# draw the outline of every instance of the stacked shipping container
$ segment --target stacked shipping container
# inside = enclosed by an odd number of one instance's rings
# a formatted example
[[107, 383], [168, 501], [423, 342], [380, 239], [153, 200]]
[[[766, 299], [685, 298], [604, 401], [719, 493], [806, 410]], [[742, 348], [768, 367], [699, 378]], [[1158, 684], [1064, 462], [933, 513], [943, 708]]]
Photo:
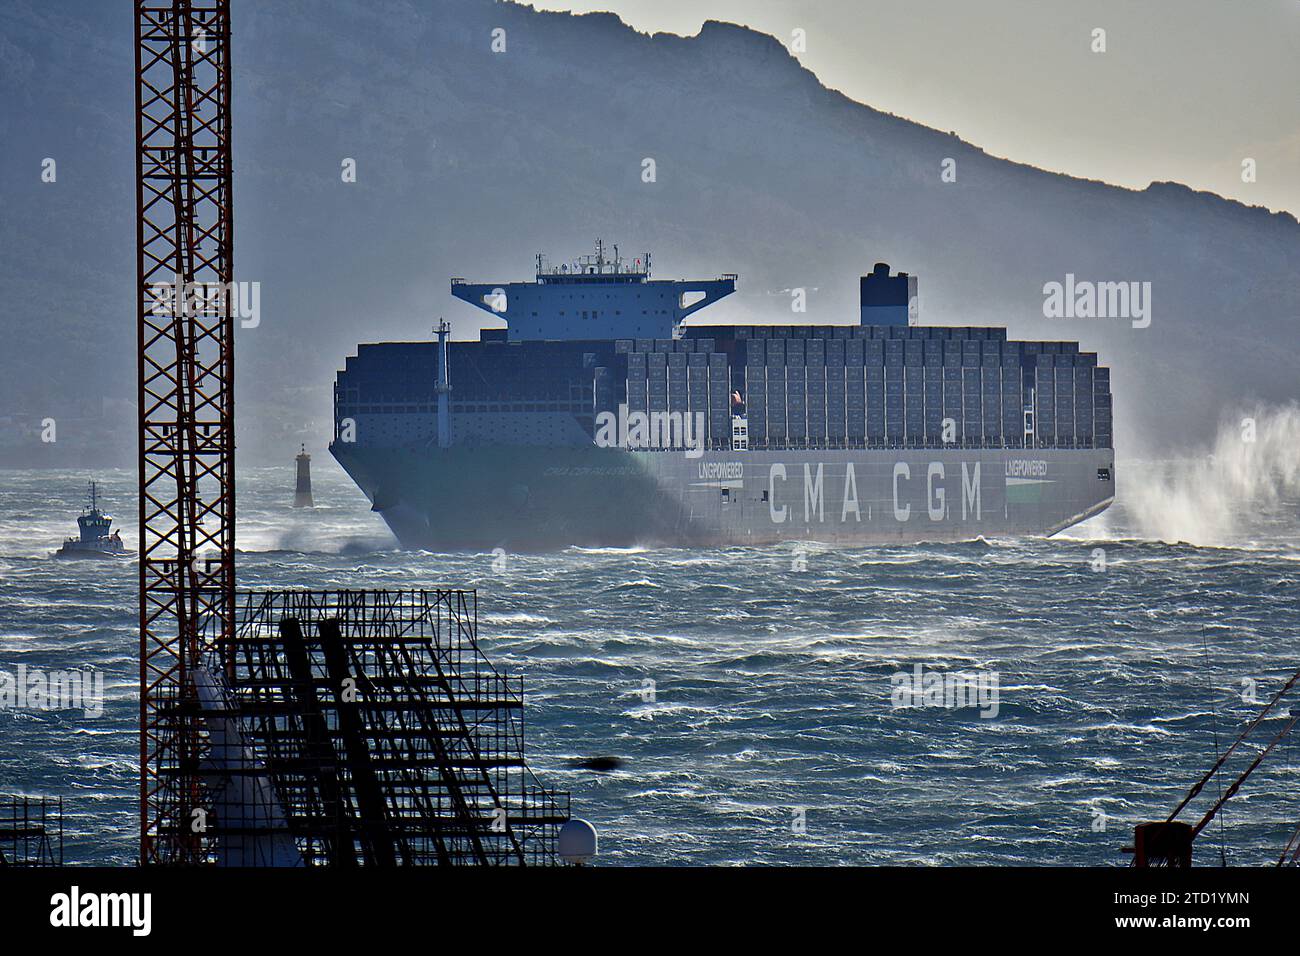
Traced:
[[[680, 340], [620, 340], [619, 351], [627, 351], [629, 411], [705, 413], [709, 446], [725, 448], [731, 439], [732, 389], [742, 392], [751, 448], [792, 447], [921, 447], [951, 444], [968, 447], [1084, 447], [1110, 447], [1112, 435], [1109, 369], [1096, 367], [1096, 354], [1079, 352], [1076, 342], [1006, 342], [1005, 330], [979, 328], [778, 326], [774, 327], [694, 327]], [[609, 389], [597, 384], [602, 400]]]

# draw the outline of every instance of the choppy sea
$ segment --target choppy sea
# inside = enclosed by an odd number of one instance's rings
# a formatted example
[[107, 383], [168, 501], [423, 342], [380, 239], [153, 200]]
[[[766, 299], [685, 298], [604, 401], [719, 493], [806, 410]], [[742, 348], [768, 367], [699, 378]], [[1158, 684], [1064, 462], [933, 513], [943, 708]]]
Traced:
[[[1120, 474], [1120, 504], [1067, 537], [876, 548], [574, 549], [542, 556], [404, 552], [328, 455], [315, 457], [315, 510], [292, 510], [293, 466], [239, 473], [239, 588], [477, 587], [481, 647], [497, 668], [525, 678], [529, 761], [544, 783], [571, 792], [574, 812], [598, 825], [605, 864], [1069, 864], [1122, 866], [1134, 823], [1162, 818], [1300, 663], [1300, 501], [1287, 480], [1241, 490], [1206, 463], [1135, 466]], [[90, 474], [79, 471], [0, 471], [0, 670], [94, 668], [105, 674], [104, 712], [0, 709], [0, 792], [63, 796], [66, 858], [73, 863], [128, 864], [137, 855], [137, 569], [134, 562], [59, 562], [49, 557], [74, 524]], [[1299, 737], [1268, 758], [1197, 843], [1200, 863], [1272, 864], [1300, 819]], [[997, 716], [970, 708], [894, 707], [893, 682], [921, 665], [922, 673], [972, 673], [998, 682]], [[136, 543], [134, 475], [126, 471], [94, 474], [130, 548]], [[1172, 506], [1187, 529], [1183, 542], [1149, 525]], [[574, 768], [575, 760], [599, 756], [620, 758], [612, 773]], [[1209, 500], [1195, 487], [1198, 473], [1220, 483]]]

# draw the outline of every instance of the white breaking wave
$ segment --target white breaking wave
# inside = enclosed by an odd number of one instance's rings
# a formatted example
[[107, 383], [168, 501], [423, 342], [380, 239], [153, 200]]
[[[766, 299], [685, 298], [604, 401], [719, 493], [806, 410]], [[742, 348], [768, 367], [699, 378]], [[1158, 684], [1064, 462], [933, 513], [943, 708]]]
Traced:
[[[1282, 503], [1300, 499], [1300, 405], [1293, 403], [1280, 407], [1256, 407], [1233, 416], [1221, 426], [1211, 449], [1188, 459], [1137, 464], [1117, 473], [1119, 500], [1127, 530], [1145, 538], [1215, 547], [1242, 543], [1243, 538], [1282, 533], [1294, 543], [1300, 535], [1293, 521], [1263, 529], [1266, 517]], [[1107, 530], [1116, 531], [1112, 518], [1104, 523]]]

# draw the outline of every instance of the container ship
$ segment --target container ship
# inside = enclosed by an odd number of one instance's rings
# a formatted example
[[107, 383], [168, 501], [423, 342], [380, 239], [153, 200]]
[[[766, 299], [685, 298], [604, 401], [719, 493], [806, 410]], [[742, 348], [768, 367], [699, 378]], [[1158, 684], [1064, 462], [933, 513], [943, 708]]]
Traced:
[[539, 254], [533, 281], [483, 284], [452, 278], [451, 294], [505, 321], [505, 328], [483, 328], [477, 341], [449, 341], [449, 325], [440, 322], [435, 341], [360, 344], [335, 382], [333, 453], [406, 549], [546, 551], [565, 547], [724, 546], [809, 541], [856, 545], [952, 541], [1004, 535], [1051, 535], [1103, 511], [1113, 500], [1115, 479], [1109, 370], [1071, 341], [1008, 341], [1005, 329], [918, 325], [916, 278], [879, 263], [860, 279], [860, 313], [856, 325], [690, 325], [684, 320], [736, 290], [736, 274], [696, 282], [653, 279], [649, 253], [627, 260], [598, 242], [595, 253], [555, 265]]

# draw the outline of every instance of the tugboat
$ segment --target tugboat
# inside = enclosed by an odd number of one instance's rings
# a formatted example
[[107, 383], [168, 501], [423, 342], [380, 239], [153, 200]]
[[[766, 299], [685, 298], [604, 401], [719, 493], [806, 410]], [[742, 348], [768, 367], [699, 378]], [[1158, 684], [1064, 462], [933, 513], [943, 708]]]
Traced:
[[126, 556], [133, 553], [125, 548], [119, 533], [115, 531], [109, 534], [113, 518], [98, 508], [96, 482], [90, 481], [88, 497], [91, 506], [77, 519], [81, 538], [68, 538], [54, 556], [60, 558], [114, 558]]

